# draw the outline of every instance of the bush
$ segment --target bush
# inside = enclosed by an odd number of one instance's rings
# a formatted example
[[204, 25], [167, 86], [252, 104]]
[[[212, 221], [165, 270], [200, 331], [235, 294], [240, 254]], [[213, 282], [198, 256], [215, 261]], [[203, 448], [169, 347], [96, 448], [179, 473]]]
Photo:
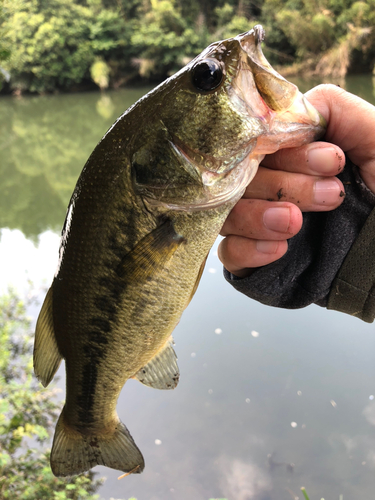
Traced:
[[102, 482], [93, 479], [94, 474], [90, 472], [67, 479], [59, 479], [53, 476], [49, 463], [49, 451], [46, 447], [58, 415], [61, 409], [56, 397], [56, 390], [53, 386], [48, 389], [41, 389], [32, 372], [32, 346], [33, 340], [30, 328], [30, 321], [26, 314], [25, 304], [12, 291], [0, 298], [0, 467], [0, 500], [14, 499], [31, 500], [94, 500], [100, 497], [94, 494]]

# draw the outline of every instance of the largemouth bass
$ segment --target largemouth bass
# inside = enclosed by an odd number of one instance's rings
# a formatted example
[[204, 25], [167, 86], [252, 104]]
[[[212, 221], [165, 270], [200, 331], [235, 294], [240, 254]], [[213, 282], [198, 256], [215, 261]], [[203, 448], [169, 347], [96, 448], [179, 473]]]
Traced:
[[324, 121], [294, 85], [282, 78], [268, 63], [260, 49], [264, 33], [260, 25], [251, 31], [211, 45], [184, 68], [141, 99], [120, 117], [101, 140], [86, 163], [72, 195], [62, 233], [58, 268], [37, 321], [34, 351], [34, 371], [44, 387], [50, 383], [63, 358], [66, 366], [66, 401], [56, 427], [51, 456], [52, 471], [57, 476], [69, 476], [88, 470], [98, 464], [127, 472], [141, 472], [144, 467], [144, 458], [116, 412], [117, 399], [124, 384], [130, 377], [157, 389], [174, 389], [178, 383], [179, 372], [170, 336], [197, 288], [207, 255], [230, 211], [252, 179], [263, 156], [280, 148], [299, 146], [320, 136], [324, 130]]

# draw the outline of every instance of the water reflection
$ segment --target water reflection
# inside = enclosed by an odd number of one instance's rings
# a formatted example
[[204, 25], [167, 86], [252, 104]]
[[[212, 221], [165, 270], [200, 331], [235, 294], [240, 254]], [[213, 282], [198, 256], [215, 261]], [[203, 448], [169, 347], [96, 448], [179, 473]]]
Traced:
[[368, 422], [369, 423], [374, 426], [375, 426], [375, 403], [373, 402], [364, 407], [363, 414]]
[[68, 202], [77, 179], [90, 153], [117, 116], [125, 110], [144, 93], [146, 89], [99, 95], [95, 93], [34, 97], [24, 97], [19, 99], [3, 98], [0, 102], [0, 149], [1, 153], [0, 170], [0, 227], [18, 228], [29, 238], [36, 240], [38, 235], [48, 229], [60, 232]]
[[263, 497], [268, 492], [272, 490], [272, 480], [267, 472], [259, 467], [254, 463], [241, 461], [237, 459], [229, 460], [228, 457], [221, 457], [218, 461], [219, 468], [222, 476], [221, 483], [221, 488], [227, 498], [232, 498], [238, 500], [249, 500]]
[[[373, 326], [347, 316], [313, 306], [301, 311], [285, 311], [264, 307], [237, 293], [224, 282], [217, 256], [211, 252], [200, 287], [174, 334], [181, 375], [179, 386], [175, 391], [155, 391], [130, 380], [121, 393], [118, 406], [119, 413], [145, 456], [146, 468], [142, 475], [116, 480], [120, 473], [101, 467], [95, 469], [108, 479], [101, 491], [101, 497], [146, 500], [207, 500], [211, 498], [226, 498], [230, 500], [279, 500], [302, 499], [300, 487], [305, 486], [311, 499], [366, 498], [372, 498], [375, 486], [375, 375]], [[22, 282], [26, 275], [36, 282], [43, 278], [49, 283], [55, 270], [59, 235], [69, 198], [81, 169], [92, 149], [115, 118], [142, 94], [141, 90], [126, 91], [106, 95], [88, 94], [0, 100], [0, 225], [2, 229], [0, 249], [0, 282]], [[346, 88], [370, 100], [373, 93], [371, 77], [347, 79]], [[311, 83], [301, 88], [307, 90]]]

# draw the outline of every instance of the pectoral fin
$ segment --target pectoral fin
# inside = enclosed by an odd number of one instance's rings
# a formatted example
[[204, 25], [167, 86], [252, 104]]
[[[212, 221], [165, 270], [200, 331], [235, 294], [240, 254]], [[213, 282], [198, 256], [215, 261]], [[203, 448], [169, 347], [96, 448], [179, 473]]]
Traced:
[[52, 312], [52, 303], [53, 297], [52, 286], [47, 294], [37, 321], [35, 335], [33, 358], [34, 364], [34, 371], [36, 376], [45, 388], [46, 388], [53, 378], [63, 358], [59, 352], [55, 337]]
[[126, 255], [121, 264], [118, 273], [121, 277], [125, 277], [130, 276], [134, 279], [140, 281], [145, 281], [166, 264], [180, 245], [185, 241], [183, 237], [177, 234], [173, 226], [172, 221], [168, 219], [142, 239], [131, 252]]
[[173, 342], [172, 336], [170, 337], [163, 348], [151, 361], [135, 374], [133, 378], [150, 387], [158, 389], [167, 390], [173, 389], [177, 386], [179, 379], [179, 369], [177, 363], [177, 357], [172, 346]]

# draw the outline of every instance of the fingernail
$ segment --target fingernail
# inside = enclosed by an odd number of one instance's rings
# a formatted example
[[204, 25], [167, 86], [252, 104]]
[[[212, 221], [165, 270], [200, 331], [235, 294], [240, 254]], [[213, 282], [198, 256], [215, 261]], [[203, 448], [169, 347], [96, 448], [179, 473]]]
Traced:
[[332, 147], [325, 147], [321, 148], [313, 147], [307, 153], [307, 160], [309, 164], [309, 168], [317, 173], [332, 172], [340, 167], [340, 160], [338, 156], [337, 151]]
[[273, 254], [277, 252], [279, 246], [279, 242], [277, 241], [276, 241], [257, 240], [256, 244], [256, 248], [259, 252], [269, 254]]
[[266, 228], [270, 230], [284, 233], [288, 231], [290, 223], [290, 213], [289, 208], [283, 207], [273, 207], [275, 208], [270, 208], [265, 211], [263, 217], [263, 222]]
[[332, 205], [336, 204], [342, 192], [339, 183], [332, 179], [330, 180], [319, 180], [315, 182], [314, 187], [314, 202], [319, 205]]

